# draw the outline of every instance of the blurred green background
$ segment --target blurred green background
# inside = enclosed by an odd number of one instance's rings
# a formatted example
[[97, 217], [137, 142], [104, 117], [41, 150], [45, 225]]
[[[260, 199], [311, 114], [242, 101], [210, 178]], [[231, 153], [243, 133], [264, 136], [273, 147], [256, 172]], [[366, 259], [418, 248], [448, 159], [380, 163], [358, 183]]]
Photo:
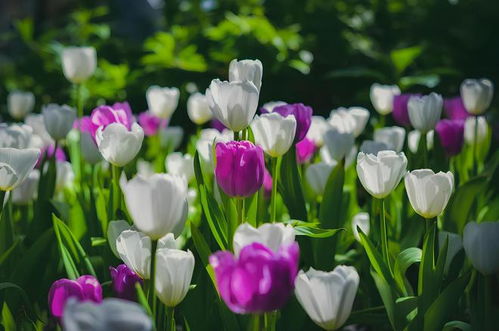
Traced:
[[63, 76], [58, 54], [65, 45], [93, 45], [97, 50], [100, 65], [97, 73], [86, 85], [88, 99], [85, 111], [89, 113], [96, 104], [128, 100], [136, 113], [146, 109], [145, 90], [149, 85], [178, 86], [182, 93], [179, 107], [173, 117], [173, 123], [191, 127], [185, 111], [185, 103], [189, 93], [197, 89], [203, 92], [213, 78], [227, 79], [228, 64], [232, 58], [258, 58], [264, 63], [264, 76], [260, 101], [283, 100], [289, 102], [303, 102], [312, 106], [316, 113], [326, 114], [335, 107], [358, 105], [370, 107], [368, 88], [373, 82], [396, 83], [405, 91], [427, 92], [433, 89], [447, 97], [457, 95], [460, 82], [465, 78], [486, 77], [499, 83], [499, 1], [495, 0], [314, 0], [302, 1], [280, 0], [267, 1], [257, 0], [107, 0], [103, 1], [39, 0], [1, 0], [0, 8], [0, 111], [6, 115], [6, 94], [13, 89], [31, 90], [36, 94], [37, 110], [47, 102], [70, 103], [71, 86]]

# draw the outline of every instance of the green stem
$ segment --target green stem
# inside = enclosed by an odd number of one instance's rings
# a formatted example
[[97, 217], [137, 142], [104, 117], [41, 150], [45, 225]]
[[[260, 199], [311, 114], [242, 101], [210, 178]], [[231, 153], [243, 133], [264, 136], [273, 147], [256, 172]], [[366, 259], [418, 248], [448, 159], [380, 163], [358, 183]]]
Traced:
[[381, 241], [383, 258], [389, 269], [391, 272], [391, 265], [389, 255], [388, 237], [387, 230], [385, 210], [385, 199], [381, 199]]
[[176, 330], [175, 326], [174, 309], [176, 308], [172, 307], [167, 307], [166, 310], [168, 327], [167, 328], [168, 331], [174, 331]]
[[112, 168], [112, 178], [113, 176], [112, 185], [112, 208], [110, 218], [111, 216], [110, 220], [117, 217], [117, 212], [121, 207], [121, 192], [119, 184], [121, 172], [121, 168], [113, 165]]
[[243, 198], [236, 198], [237, 202], [238, 216], [238, 225], [243, 224], [245, 219], [245, 199]]
[[427, 135], [428, 134], [421, 132], [421, 142], [423, 158], [423, 168], [428, 168], [428, 156], [427, 139]]
[[275, 223], [276, 219], [277, 205], [277, 188], [279, 176], [279, 158], [272, 158], [273, 173], [272, 174], [272, 182], [271, 205], [271, 223]]
[[151, 248], [150, 271], [150, 276], [149, 278], [150, 280], [148, 298], [149, 302], [149, 306], [151, 307], [153, 318], [155, 318], [156, 314], [156, 300], [155, 289], [156, 267], [156, 255], [158, 240], [151, 240]]
[[268, 312], [264, 314], [264, 327], [263, 329], [267, 331], [275, 331], [276, 329], [277, 312], [275, 311], [271, 312]]
[[5, 199], [6, 191], [0, 190], [0, 219], [2, 215], [4, 201]]
[[248, 330], [251, 331], [261, 331], [263, 326], [261, 322], [262, 316], [261, 314], [253, 314], [250, 321]]
[[477, 143], [478, 133], [478, 116], [475, 116], [475, 121], [473, 147], [473, 152], [472, 150], [473, 156], [473, 169], [472, 176], [476, 176], [478, 172], [478, 147]]

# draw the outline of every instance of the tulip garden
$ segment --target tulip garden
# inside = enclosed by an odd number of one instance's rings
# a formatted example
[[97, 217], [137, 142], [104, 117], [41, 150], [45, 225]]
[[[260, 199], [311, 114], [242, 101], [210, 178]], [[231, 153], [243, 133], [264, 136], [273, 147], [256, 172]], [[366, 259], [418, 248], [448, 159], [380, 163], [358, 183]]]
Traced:
[[[231, 59], [220, 74], [183, 100], [179, 87], [152, 85], [141, 92], [148, 108], [144, 112], [120, 96], [93, 99], [86, 85], [99, 69], [99, 54], [94, 47], [68, 46], [60, 49], [58, 73], [73, 92], [62, 103], [41, 103], [30, 90], [12, 89], [2, 100], [5, 104], [0, 125], [0, 319], [1, 330], [342, 330], [497, 330], [499, 307], [499, 155], [492, 121], [494, 85], [490, 79], [475, 77], [456, 81], [453, 96], [442, 95], [433, 90], [405, 91], [398, 86], [374, 81], [365, 97], [371, 101], [369, 107], [345, 105], [324, 113], [311, 104], [262, 99], [262, 91], [273, 89], [265, 82], [266, 63], [257, 59]], [[194, 131], [175, 121], [175, 114], [186, 112]]]

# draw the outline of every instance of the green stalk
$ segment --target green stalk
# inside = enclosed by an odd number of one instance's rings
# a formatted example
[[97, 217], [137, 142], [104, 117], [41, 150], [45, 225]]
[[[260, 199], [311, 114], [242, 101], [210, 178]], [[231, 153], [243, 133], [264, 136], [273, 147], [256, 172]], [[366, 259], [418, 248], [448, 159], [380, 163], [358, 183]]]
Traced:
[[386, 218], [385, 211], [385, 199], [381, 199], [381, 209], [382, 207], [381, 214], [381, 241], [383, 258], [388, 267], [391, 273], [391, 265], [389, 255], [388, 237], [387, 232]]
[[251, 331], [261, 331], [263, 326], [261, 322], [262, 316], [261, 314], [253, 314], [250, 321], [248, 330]]
[[6, 191], [0, 190], [0, 217], [1, 219], [3, 208], [3, 204], [5, 199]]
[[478, 116], [475, 116], [474, 138], [473, 143], [473, 151], [472, 149], [473, 157], [473, 169], [472, 176], [476, 176], [478, 172], [478, 147], [477, 143], [478, 133]]
[[116, 212], [117, 214], [117, 210], [121, 208], [121, 192], [119, 184], [121, 172], [121, 168], [113, 165], [112, 168], [112, 200], [111, 198], [112, 203], [112, 207], [110, 216], [110, 220], [113, 218], [117, 217]]
[[152, 311], [153, 319], [156, 317], [156, 302], [155, 287], [156, 265], [156, 255], [158, 240], [151, 240], [151, 249], [150, 272], [150, 280], [148, 298], [149, 302], [149, 306], [150, 306]]
[[245, 219], [245, 199], [243, 198], [236, 198], [237, 203], [238, 217], [238, 225], [243, 224]]
[[421, 131], [421, 142], [423, 154], [423, 168], [428, 168], [428, 154], [427, 141], [427, 137], [426, 133], [422, 133]]
[[267, 331], [275, 331], [276, 329], [277, 311], [272, 311], [274, 312], [268, 312], [264, 314], [264, 327], [263, 329]]
[[272, 158], [272, 162], [273, 170], [272, 176], [273, 176], [272, 180], [273, 186], [272, 184], [271, 203], [271, 223], [275, 223], [276, 219], [277, 205], [277, 188], [279, 176], [279, 158]]
[[175, 307], [167, 307], [166, 309], [168, 328], [167, 326], [167, 331], [175, 331], [176, 329], [175, 325], [174, 312]]

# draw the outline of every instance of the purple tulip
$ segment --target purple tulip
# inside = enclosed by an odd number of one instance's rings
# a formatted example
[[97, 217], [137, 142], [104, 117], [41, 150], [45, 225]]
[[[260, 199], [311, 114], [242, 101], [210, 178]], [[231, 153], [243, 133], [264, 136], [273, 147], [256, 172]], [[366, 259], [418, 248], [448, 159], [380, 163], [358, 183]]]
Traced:
[[[46, 159], [53, 157], [54, 155], [54, 150], [55, 146], [54, 145], [50, 145], [48, 146], [42, 148], [42, 149], [35, 167], [38, 168], [40, 167], [43, 160], [43, 159], [48, 158]], [[67, 161], [67, 158], [64, 151], [61, 147], [57, 147], [55, 151], [55, 158], [57, 162], [63, 162]]]
[[[272, 112], [277, 113], [284, 117], [291, 115], [295, 117], [297, 124], [294, 142], [296, 143], [302, 141], [305, 137], [310, 127], [312, 118], [313, 111], [312, 108], [301, 103], [296, 103], [294, 104], [289, 104], [277, 106], [274, 108]], [[267, 110], [262, 109], [263, 113]]]
[[296, 149], [297, 163], [302, 164], [309, 161], [315, 153], [316, 149], [315, 143], [311, 140], [307, 138], [304, 139], [296, 144]]
[[456, 96], [458, 97], [448, 98], [444, 99], [444, 104], [443, 104], [446, 116], [450, 119], [455, 120], [464, 120], [470, 116], [466, 109], [462, 100], [460, 96]]
[[135, 284], [138, 283], [142, 284], [143, 282], [142, 278], [139, 276], [131, 269], [125, 264], [121, 264], [115, 268], [111, 267], [109, 268], [112, 280], [112, 286], [114, 291], [118, 298], [134, 301], [136, 300], [136, 293]]
[[393, 99], [393, 109], [392, 116], [396, 123], [403, 126], [407, 126], [411, 125], [408, 113], [408, 103], [410, 98], [413, 97], [421, 96], [421, 94], [401, 94], [399, 95], [395, 95]]
[[448, 156], [452, 156], [458, 154], [461, 150], [463, 145], [464, 139], [464, 120], [447, 120], [445, 119], [438, 122], [435, 129], [439, 136], [440, 141], [442, 146], [446, 152]]
[[115, 103], [114, 105], [110, 106], [105, 105], [95, 108], [90, 116], [91, 117], [83, 117], [79, 122], [80, 130], [83, 132], [89, 132], [95, 141], [95, 136], [98, 128], [102, 126], [104, 128], [108, 125], [112, 123], [119, 123], [124, 125], [130, 130], [134, 120], [132, 112], [128, 102], [122, 103]]
[[166, 119], [162, 119], [152, 114], [151, 112], [147, 111], [148, 112], [143, 112], [138, 115], [138, 121], [140, 125], [143, 129], [146, 136], [151, 136], [155, 135], [158, 131], [159, 129], [167, 127], [167, 123], [168, 123]]
[[50, 311], [53, 316], [59, 318], [63, 316], [64, 308], [66, 302], [68, 298], [73, 297], [80, 301], [92, 301], [96, 303], [102, 303], [102, 288], [96, 277], [89, 275], [84, 275], [75, 280], [65, 279], [65, 278], [55, 281], [52, 285], [49, 292], [48, 301]]
[[264, 178], [263, 182], [264, 192], [264, 197], [268, 199], [269, 198], [271, 197], [272, 188], [273, 186], [273, 182], [272, 177], [269, 171], [265, 168], [264, 171]]
[[214, 118], [214, 119], [211, 120], [211, 127], [219, 131], [219, 132], [223, 132], [224, 129], [226, 129], [225, 125], [220, 121], [219, 120]]
[[216, 146], [216, 164], [215, 175], [218, 184], [226, 194], [232, 197], [246, 197], [250, 196], [260, 189], [263, 183], [264, 177], [264, 171], [265, 167], [263, 150], [259, 147], [248, 141], [232, 141], [225, 143], [219, 142]]
[[263, 244], [255, 242], [242, 248], [238, 258], [228, 251], [219, 251], [210, 256], [210, 264], [214, 268], [218, 291], [230, 310], [236, 313], [258, 313], [274, 311], [282, 307], [293, 292], [295, 279], [298, 271], [299, 253], [299, 247], [296, 242], [287, 246], [281, 246], [278, 252], [274, 252]]

